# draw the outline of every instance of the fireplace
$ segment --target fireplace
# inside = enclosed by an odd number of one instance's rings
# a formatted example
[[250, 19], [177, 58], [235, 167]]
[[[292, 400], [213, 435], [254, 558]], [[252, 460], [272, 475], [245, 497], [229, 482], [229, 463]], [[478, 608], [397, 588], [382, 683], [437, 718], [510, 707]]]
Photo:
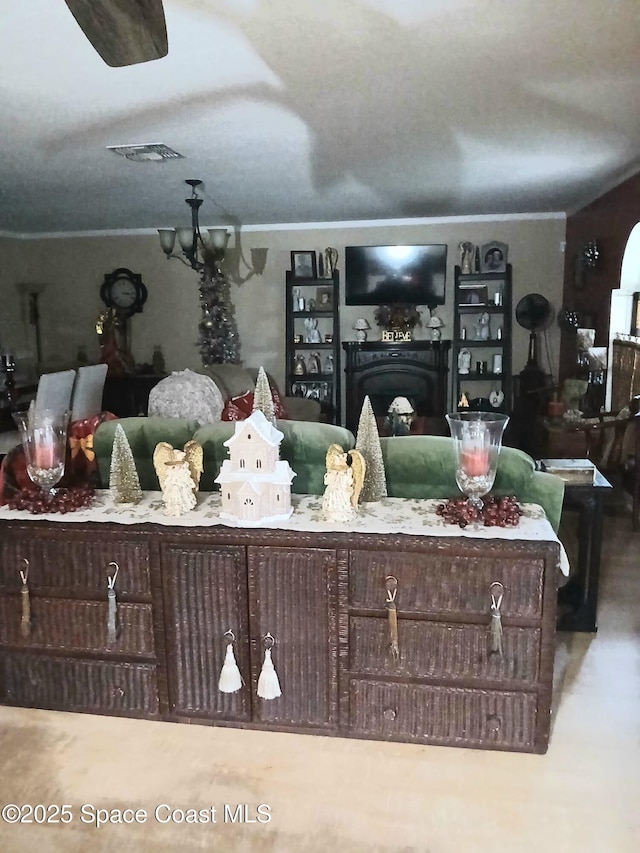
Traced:
[[407, 397], [412, 403], [420, 422], [425, 423], [429, 420], [443, 420], [447, 409], [448, 363], [450, 341], [413, 341], [402, 343], [364, 342], [343, 342], [346, 355], [346, 427], [355, 433], [364, 398], [369, 395], [377, 419], [384, 417], [392, 400], [397, 396]]

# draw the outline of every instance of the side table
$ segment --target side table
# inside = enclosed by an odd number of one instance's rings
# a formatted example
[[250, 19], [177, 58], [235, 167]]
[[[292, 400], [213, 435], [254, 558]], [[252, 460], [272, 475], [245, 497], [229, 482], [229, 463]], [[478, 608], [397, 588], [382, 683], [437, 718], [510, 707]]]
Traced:
[[[578, 510], [578, 553], [577, 564], [568, 581], [558, 592], [559, 605], [570, 606], [568, 611], [561, 609], [557, 624], [557, 630], [595, 633], [597, 629], [597, 607], [601, 553], [604, 499], [608, 490], [612, 489], [612, 485], [596, 467], [593, 482], [578, 483], [570, 479], [565, 479], [565, 492], [563, 508]], [[548, 463], [561, 460], [544, 459]], [[555, 474], [562, 477], [560, 472], [554, 470]]]

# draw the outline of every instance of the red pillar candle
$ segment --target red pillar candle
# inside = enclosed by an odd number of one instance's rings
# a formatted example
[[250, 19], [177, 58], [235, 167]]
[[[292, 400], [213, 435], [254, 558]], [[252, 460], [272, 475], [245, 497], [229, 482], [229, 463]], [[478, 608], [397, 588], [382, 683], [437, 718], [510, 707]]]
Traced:
[[56, 466], [56, 451], [53, 435], [37, 435], [34, 450], [34, 462], [36, 467], [41, 468], [52, 468]]
[[489, 454], [488, 450], [480, 449], [474, 449], [472, 450], [462, 450], [461, 455], [461, 467], [467, 476], [483, 476], [487, 474], [489, 470]]

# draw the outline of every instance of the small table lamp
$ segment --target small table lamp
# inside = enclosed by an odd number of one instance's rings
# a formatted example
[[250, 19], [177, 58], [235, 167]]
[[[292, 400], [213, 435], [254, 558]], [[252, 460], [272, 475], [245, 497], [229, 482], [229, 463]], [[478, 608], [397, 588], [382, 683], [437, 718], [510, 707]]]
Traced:
[[441, 340], [441, 329], [445, 325], [443, 321], [440, 317], [433, 313], [432, 313], [427, 324], [427, 328], [431, 329], [431, 339], [435, 341]]
[[355, 321], [353, 328], [356, 332], [356, 342], [365, 342], [367, 339], [367, 331], [371, 328], [368, 320], [364, 318], [360, 318]]

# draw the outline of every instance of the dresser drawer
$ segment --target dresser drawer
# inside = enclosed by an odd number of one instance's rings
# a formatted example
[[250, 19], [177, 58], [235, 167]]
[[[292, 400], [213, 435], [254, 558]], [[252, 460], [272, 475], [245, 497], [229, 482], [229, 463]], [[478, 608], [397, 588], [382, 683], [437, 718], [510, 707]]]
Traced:
[[107, 602], [43, 598], [30, 596], [31, 626], [29, 636], [25, 638], [21, 633], [21, 595], [0, 596], [0, 644], [27, 647], [33, 649], [52, 649], [62, 651], [74, 651], [155, 658], [155, 650], [151, 604], [117, 603], [117, 630], [116, 641], [111, 646], [108, 641], [107, 622], [108, 611]]
[[29, 654], [0, 652], [0, 690], [2, 701], [8, 704], [72, 711], [89, 711], [110, 714], [131, 713], [153, 716], [158, 715], [158, 693], [155, 666], [151, 665], [63, 659]]
[[350, 683], [350, 728], [356, 734], [388, 739], [456, 746], [466, 746], [535, 751], [546, 749], [546, 744], [535, 744], [537, 695], [533, 693], [486, 691], [458, 688], [384, 683], [375, 681], [352, 679]]
[[116, 585], [118, 595], [144, 596], [150, 594], [149, 559], [148, 545], [145, 539], [97, 532], [91, 535], [73, 529], [73, 525], [65, 525], [63, 530], [54, 523], [47, 529], [32, 527], [4, 529], [0, 546], [0, 590], [17, 591], [21, 587], [20, 571], [25, 569], [24, 558], [29, 561], [29, 587], [35, 590], [73, 590], [91, 597], [96, 593], [106, 594], [107, 578], [113, 574], [114, 567], [108, 565], [110, 561], [116, 561], [119, 567]]
[[363, 675], [461, 680], [480, 679], [491, 681], [519, 681], [533, 683], [537, 682], [539, 669], [540, 630], [507, 626], [503, 628], [503, 655], [490, 652], [489, 615], [486, 625], [457, 624], [403, 619], [398, 619], [399, 659], [395, 661], [390, 652], [390, 637], [388, 620], [380, 618], [351, 616], [349, 620], [349, 668], [352, 673]]
[[541, 618], [545, 559], [519, 557], [511, 555], [477, 556], [452, 556], [436, 553], [365, 551], [350, 552], [349, 577], [349, 602], [352, 609], [384, 609], [386, 596], [385, 579], [390, 574], [398, 579], [396, 602], [398, 612], [434, 614], [453, 613], [483, 616], [487, 614], [491, 603], [490, 590], [492, 582], [503, 583], [504, 593], [501, 611], [503, 616], [516, 617]]

